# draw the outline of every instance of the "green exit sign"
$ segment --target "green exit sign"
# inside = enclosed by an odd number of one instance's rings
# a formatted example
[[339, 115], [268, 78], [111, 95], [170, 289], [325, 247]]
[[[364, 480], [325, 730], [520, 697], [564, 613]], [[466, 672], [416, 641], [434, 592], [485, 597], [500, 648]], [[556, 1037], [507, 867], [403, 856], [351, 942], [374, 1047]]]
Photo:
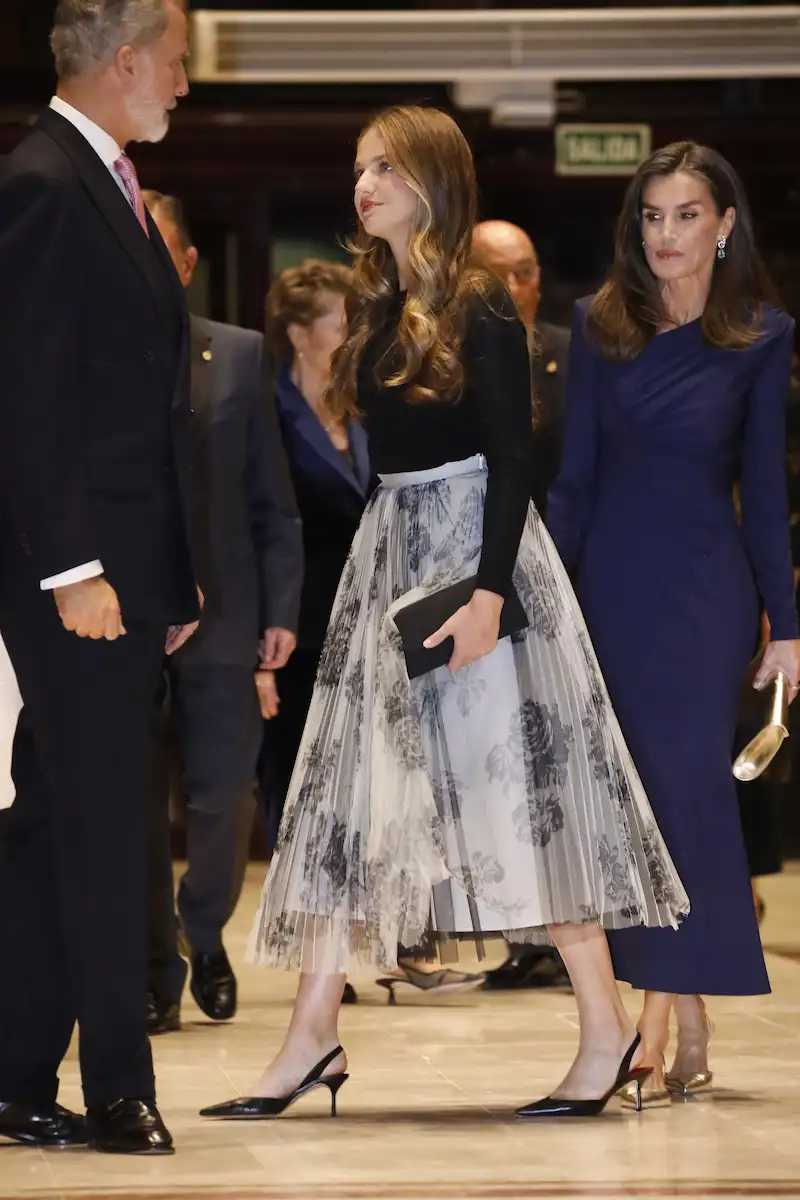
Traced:
[[587, 124], [561, 124], [556, 127], [555, 136], [556, 173], [560, 175], [606, 176], [611, 175], [633, 175], [641, 163], [650, 154], [652, 139], [650, 126], [633, 124], [613, 125]]

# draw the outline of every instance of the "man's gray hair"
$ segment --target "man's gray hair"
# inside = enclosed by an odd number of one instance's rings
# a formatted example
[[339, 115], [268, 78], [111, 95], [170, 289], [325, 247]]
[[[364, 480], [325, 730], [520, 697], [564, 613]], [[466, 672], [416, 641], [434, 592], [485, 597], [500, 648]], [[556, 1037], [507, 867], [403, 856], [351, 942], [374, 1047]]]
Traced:
[[161, 37], [167, 28], [170, 0], [59, 0], [50, 41], [58, 76], [62, 79], [83, 75], [106, 65], [111, 61], [119, 48], [125, 45], [145, 46]]

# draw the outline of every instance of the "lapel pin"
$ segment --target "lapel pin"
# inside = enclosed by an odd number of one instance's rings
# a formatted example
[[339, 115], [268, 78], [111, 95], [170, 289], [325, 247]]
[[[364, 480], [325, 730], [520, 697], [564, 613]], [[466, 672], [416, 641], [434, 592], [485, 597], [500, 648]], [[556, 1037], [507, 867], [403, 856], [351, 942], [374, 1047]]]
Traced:
[[202, 353], [202, 359], [207, 362], [212, 361], [212, 353], [210, 349], [205, 349]]
[[554, 360], [550, 360], [552, 361], [548, 362], [545, 369], [548, 374], [555, 374], [557, 371], [557, 362]]

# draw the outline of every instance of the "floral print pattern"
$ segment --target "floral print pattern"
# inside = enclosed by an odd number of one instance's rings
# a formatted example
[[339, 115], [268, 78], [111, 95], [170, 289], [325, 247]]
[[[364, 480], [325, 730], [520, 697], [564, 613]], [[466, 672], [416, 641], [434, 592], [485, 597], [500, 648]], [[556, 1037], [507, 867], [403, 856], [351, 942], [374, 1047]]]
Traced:
[[513, 580], [530, 622], [528, 630], [500, 642], [492, 654], [454, 675], [445, 666], [410, 682], [394, 614], [420, 596], [475, 573], [480, 558], [486, 473], [480, 459], [451, 468], [432, 481], [407, 477], [386, 479], [367, 507], [337, 593], [306, 727], [251, 942], [250, 958], [293, 968], [337, 972], [368, 964], [388, 969], [396, 962], [397, 947], [421, 945], [431, 929], [442, 935], [502, 932], [517, 942], [547, 942], [547, 925], [567, 921], [594, 923], [613, 929], [637, 924], [676, 925], [689, 906], [622, 737], [571, 587], [546, 531], [531, 505]]

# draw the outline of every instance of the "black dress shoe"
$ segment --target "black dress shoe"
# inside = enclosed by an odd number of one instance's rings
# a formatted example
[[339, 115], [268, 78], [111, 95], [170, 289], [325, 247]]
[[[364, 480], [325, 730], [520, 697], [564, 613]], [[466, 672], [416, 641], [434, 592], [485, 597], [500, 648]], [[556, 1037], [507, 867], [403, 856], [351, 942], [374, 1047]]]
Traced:
[[353, 1005], [358, 1003], [358, 996], [353, 986], [348, 982], [344, 985], [342, 1000], [342, 1004], [349, 1004]]
[[559, 955], [554, 950], [544, 949], [518, 955], [514, 955], [499, 967], [487, 973], [483, 990], [505, 990], [555, 988], [571, 988], [571, 982]]
[[150, 1100], [121, 1099], [117, 1101], [91, 1107], [87, 1111], [88, 1142], [90, 1147], [104, 1153], [141, 1155], [170, 1154], [174, 1153], [172, 1138], [165, 1126], [154, 1102]]
[[87, 1144], [86, 1122], [82, 1116], [76, 1115], [57, 1104], [37, 1106], [29, 1104], [0, 1102], [0, 1138], [5, 1138], [31, 1146], [46, 1147], [63, 1147]]
[[153, 1036], [180, 1030], [180, 1004], [164, 1001], [152, 992], [148, 994], [147, 1009], [147, 1031], [149, 1036]]
[[235, 1016], [237, 1009], [237, 982], [226, 953], [224, 949], [213, 953], [193, 953], [191, 960], [191, 993], [197, 1005], [206, 1016], [215, 1021], [227, 1021]]

